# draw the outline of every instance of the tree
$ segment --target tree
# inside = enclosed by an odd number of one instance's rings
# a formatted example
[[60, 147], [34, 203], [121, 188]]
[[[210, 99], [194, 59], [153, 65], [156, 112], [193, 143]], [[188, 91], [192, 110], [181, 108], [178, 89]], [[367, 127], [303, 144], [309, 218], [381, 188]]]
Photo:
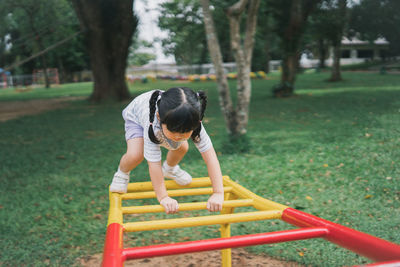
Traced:
[[261, 1], [259, 11], [255, 40], [252, 62], [252, 70], [255, 71], [264, 70], [267, 74], [270, 70], [269, 67], [269, 63], [271, 59], [280, 59], [280, 55], [277, 37], [273, 30], [273, 19], [271, 13], [271, 9], [266, 1]]
[[283, 55], [282, 62], [282, 69], [281, 82], [274, 91], [274, 96], [279, 97], [287, 97], [293, 95], [294, 91], [294, 87], [300, 54], [300, 46], [307, 22], [309, 16], [315, 8], [320, 0], [288, 0], [274, 1], [268, 1], [272, 8], [275, 21], [275, 31], [279, 37]]
[[[220, 106], [223, 113], [227, 127], [228, 133], [234, 138], [240, 137], [246, 135], [251, 91], [250, 71], [254, 41], [254, 37], [257, 21], [257, 14], [260, 2], [259, 0], [241, 0], [228, 8], [227, 13], [230, 25], [230, 32], [231, 48], [234, 53], [238, 72], [237, 75], [237, 101], [236, 108], [234, 108], [230, 94], [229, 86], [223, 68], [221, 51], [212, 16], [208, 0], [202, 0], [201, 3], [203, 11], [203, 16], [208, 46], [211, 57], [216, 73], [218, 84]], [[240, 28], [242, 15], [246, 10], [246, 22], [244, 40], [241, 39], [241, 35]]]
[[[168, 32], [168, 36], [162, 39], [162, 45], [166, 54], [174, 55], [175, 59], [178, 64], [202, 64], [210, 62], [204, 25], [199, 1], [193, 0], [174, 0], [160, 4], [160, 13], [163, 15], [159, 17], [158, 24], [160, 28]], [[221, 51], [224, 62], [229, 62], [233, 61], [233, 56], [231, 52], [229, 38], [229, 32], [225, 30], [230, 27], [224, 9], [228, 1], [215, 1], [212, 14], [216, 27], [217, 35], [221, 37], [220, 40]]]
[[306, 34], [308, 33], [308, 38], [312, 44], [316, 47], [318, 52], [319, 62], [318, 68], [325, 68], [326, 66], [325, 61], [328, 53], [329, 43], [327, 36], [331, 31], [331, 24], [330, 26], [331, 18], [328, 16], [329, 12], [327, 9], [324, 9], [320, 7], [311, 15], [308, 30]]
[[206, 41], [200, 10], [200, 5], [198, 1], [190, 0], [176, 0], [169, 2], [165, 2], [160, 5], [160, 13], [163, 15], [159, 17], [158, 24], [160, 28], [168, 33], [167, 37], [161, 39], [165, 54], [174, 56], [177, 64], [183, 64], [187, 65], [198, 64], [202, 64], [208, 62], [208, 57]]
[[[31, 48], [32, 52], [39, 51], [43, 51], [45, 47], [43, 39], [43, 22], [41, 19], [45, 17], [45, 13], [49, 14], [46, 20], [44, 20], [45, 22], [52, 21], [54, 22], [54, 18], [50, 20], [48, 18], [54, 16], [53, 8], [56, 6], [52, 4], [46, 5], [44, 1], [22, 0], [17, 0], [13, 1], [9, 0], [5, 0], [2, 8], [7, 10], [4, 12], [3, 10], [3, 15], [11, 16], [10, 20], [11, 19], [20, 18], [25, 18], [19, 30], [24, 29], [21, 31], [25, 34], [29, 32], [35, 37], [33, 41], [34, 45]], [[50, 84], [47, 72], [48, 65], [46, 55], [44, 54], [40, 56], [42, 66], [45, 79], [45, 84], [46, 88], [50, 88]]]
[[348, 20], [347, 11], [347, 0], [340, 0], [336, 1], [327, 1], [331, 6], [330, 10], [328, 11], [332, 19], [330, 24], [331, 28], [330, 34], [328, 35], [328, 39], [330, 40], [333, 47], [333, 62], [331, 76], [330, 81], [338, 81], [342, 80], [341, 75], [340, 68], [341, 48], [341, 44], [345, 29]]
[[118, 100], [129, 98], [129, 92], [125, 80], [125, 72], [129, 50], [133, 33], [136, 29], [138, 21], [133, 12], [133, 1], [121, 0], [101, 0], [97, 1], [87, 0], [71, 0], [85, 35], [86, 45], [90, 58], [94, 81], [94, 89], [91, 98], [94, 101], [100, 101], [109, 99]]
[[399, 14], [400, 6], [400, 1], [396, 0], [362, 0], [358, 2], [360, 3], [353, 6], [351, 12], [350, 24], [349, 28], [356, 33], [360, 34], [360, 38], [373, 42], [378, 38], [385, 37], [390, 43], [390, 48], [387, 56], [400, 56], [400, 18]]
[[[48, 68], [58, 67], [61, 81], [72, 72], [81, 70], [87, 68], [88, 64], [88, 59], [85, 55], [82, 38], [76, 35], [80, 31], [78, 21], [71, 6], [67, 0], [50, 0], [46, 1], [40, 0], [33, 1], [27, 0], [4, 0], [0, 8], [0, 38], [3, 45], [0, 53], [1, 67], [12, 68], [13, 74], [24, 74], [31, 73], [35, 69], [41, 68], [46, 69], [43, 64], [43, 57]], [[36, 58], [35, 55], [41, 55]]]
[[152, 53], [145, 52], [146, 49], [150, 49], [153, 45], [149, 42], [138, 38], [138, 32], [136, 32], [133, 37], [132, 44], [129, 49], [129, 53], [128, 58], [129, 65], [140, 66], [144, 65], [151, 61], [152, 60], [156, 59], [156, 55]]

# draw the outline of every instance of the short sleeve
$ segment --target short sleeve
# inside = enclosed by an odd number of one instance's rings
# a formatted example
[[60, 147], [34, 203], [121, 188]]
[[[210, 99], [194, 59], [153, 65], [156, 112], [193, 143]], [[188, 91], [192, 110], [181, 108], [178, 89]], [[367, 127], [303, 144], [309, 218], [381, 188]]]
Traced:
[[194, 143], [197, 148], [198, 149], [200, 153], [206, 152], [208, 150], [212, 147], [212, 143], [210, 138], [205, 129], [202, 124], [201, 127], [200, 136], [200, 140], [197, 144], [196, 142]]
[[162, 158], [161, 150], [158, 144], [153, 143], [149, 138], [148, 133], [148, 125], [145, 129], [144, 134], [144, 158], [149, 162], [160, 162]]

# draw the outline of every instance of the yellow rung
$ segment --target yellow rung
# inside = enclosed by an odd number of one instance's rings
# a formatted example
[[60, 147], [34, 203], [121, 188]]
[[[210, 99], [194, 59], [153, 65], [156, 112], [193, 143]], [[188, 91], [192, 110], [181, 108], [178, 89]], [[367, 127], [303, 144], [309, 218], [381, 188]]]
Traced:
[[[203, 195], [210, 194], [214, 193], [212, 188], [195, 188], [193, 189], [188, 189], [168, 190], [167, 192], [170, 197], [182, 196]], [[123, 200], [136, 199], [140, 199], [155, 198], [156, 196], [155, 192], [154, 191], [151, 191], [147, 192], [142, 192], [130, 193], [122, 194], [122, 198]], [[224, 192], [230, 192], [232, 191], [232, 187], [224, 187]]]
[[207, 216], [194, 217], [173, 219], [155, 220], [151, 221], [133, 222], [123, 224], [124, 231], [129, 232], [156, 230], [177, 228], [186, 227], [202, 226], [207, 225], [222, 224], [242, 222], [271, 219], [281, 219], [282, 210], [269, 210], [267, 211], [246, 212], [244, 213], [230, 214]]
[[[160, 205], [148, 205], [144, 206], [136, 206], [122, 207], [122, 213], [125, 214], [132, 214], [147, 213], [164, 212], [164, 208]], [[228, 208], [241, 207], [250, 206], [254, 203], [252, 199], [242, 199], [240, 200], [230, 200], [224, 201], [223, 206], [223, 208]], [[200, 202], [196, 203], [179, 203], [179, 211], [183, 211], [198, 210], [206, 209], [206, 206], [207, 202]]]
[[[203, 178], [193, 178], [191, 183], [190, 184], [185, 186], [179, 185], [174, 181], [172, 180], [166, 180], [165, 183], [167, 189], [179, 189], [190, 188], [203, 187], [207, 187], [211, 186], [211, 183], [210, 178], [206, 177], [201, 177]], [[153, 187], [151, 182], [138, 182], [134, 183], [129, 183], [128, 186], [128, 192], [136, 192], [153, 191]]]
[[237, 183], [233, 182], [228, 176], [223, 176], [223, 182], [224, 186], [228, 186], [233, 188], [232, 192], [241, 198], [250, 199], [254, 199], [254, 207], [259, 210], [280, 210], [282, 211], [289, 207], [266, 199], [259, 196], [247, 189]]

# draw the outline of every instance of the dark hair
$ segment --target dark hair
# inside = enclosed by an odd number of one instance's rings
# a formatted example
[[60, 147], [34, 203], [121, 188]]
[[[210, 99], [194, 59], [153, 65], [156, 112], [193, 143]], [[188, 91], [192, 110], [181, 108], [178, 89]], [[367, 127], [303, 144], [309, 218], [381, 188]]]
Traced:
[[185, 133], [189, 132], [193, 130], [191, 137], [194, 142], [199, 142], [200, 138], [201, 122], [204, 116], [204, 112], [206, 108], [207, 98], [203, 91], [195, 92], [189, 88], [185, 87], [178, 88], [171, 88], [164, 92], [157, 90], [153, 93], [149, 101], [150, 112], [149, 114], [150, 126], [148, 131], [148, 135], [151, 141], [160, 145], [160, 141], [155, 137], [152, 124], [153, 123], [157, 105], [159, 115], [161, 124], [166, 124], [167, 129], [172, 132]]

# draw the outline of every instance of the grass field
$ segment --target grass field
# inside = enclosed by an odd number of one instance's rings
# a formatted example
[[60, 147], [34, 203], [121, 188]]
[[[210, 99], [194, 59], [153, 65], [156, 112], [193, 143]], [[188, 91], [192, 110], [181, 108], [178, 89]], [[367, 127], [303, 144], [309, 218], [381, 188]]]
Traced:
[[[400, 75], [385, 75], [361, 73], [343, 73], [345, 80], [339, 83], [327, 83], [328, 73], [299, 75], [297, 85], [296, 96], [288, 99], [271, 98], [271, 89], [280, 79], [272, 74], [268, 80], [254, 80], [248, 133], [252, 147], [247, 154], [229, 154], [224, 151], [226, 136], [223, 119], [218, 104], [216, 84], [210, 82], [186, 83], [162, 82], [133, 85], [131, 89], [133, 96], [155, 87], [164, 89], [174, 86], [186, 86], [207, 91], [209, 98], [205, 123], [219, 157], [223, 173], [263, 197], [400, 244]], [[69, 107], [0, 123], [0, 177], [2, 185], [0, 189], [0, 266], [79, 266], [78, 258], [102, 252], [105, 233], [108, 207], [107, 188], [121, 156], [125, 149], [123, 123], [120, 112], [128, 103], [95, 104], [80, 100], [72, 103]], [[367, 259], [322, 240], [309, 240], [252, 247], [250, 252], [265, 253], [284, 260], [293, 260], [309, 266], [338, 266], [368, 263]], [[129, 246], [202, 239], [218, 236], [218, 226], [175, 230], [137, 233], [129, 236], [126, 242]], [[38, 89], [22, 93], [9, 90], [0, 90], [0, 102], [69, 96], [86, 96], [90, 94], [91, 83], [66, 85], [48, 90]], [[232, 225], [232, 235], [289, 229], [288, 225], [277, 220], [237, 224]], [[207, 176], [207, 172], [199, 154], [192, 146], [181, 165], [195, 177]], [[145, 181], [149, 180], [146, 164], [141, 164], [133, 173], [131, 181]], [[141, 220], [155, 215], [129, 217], [129, 220]], [[155, 203], [153, 199], [141, 203]]]

